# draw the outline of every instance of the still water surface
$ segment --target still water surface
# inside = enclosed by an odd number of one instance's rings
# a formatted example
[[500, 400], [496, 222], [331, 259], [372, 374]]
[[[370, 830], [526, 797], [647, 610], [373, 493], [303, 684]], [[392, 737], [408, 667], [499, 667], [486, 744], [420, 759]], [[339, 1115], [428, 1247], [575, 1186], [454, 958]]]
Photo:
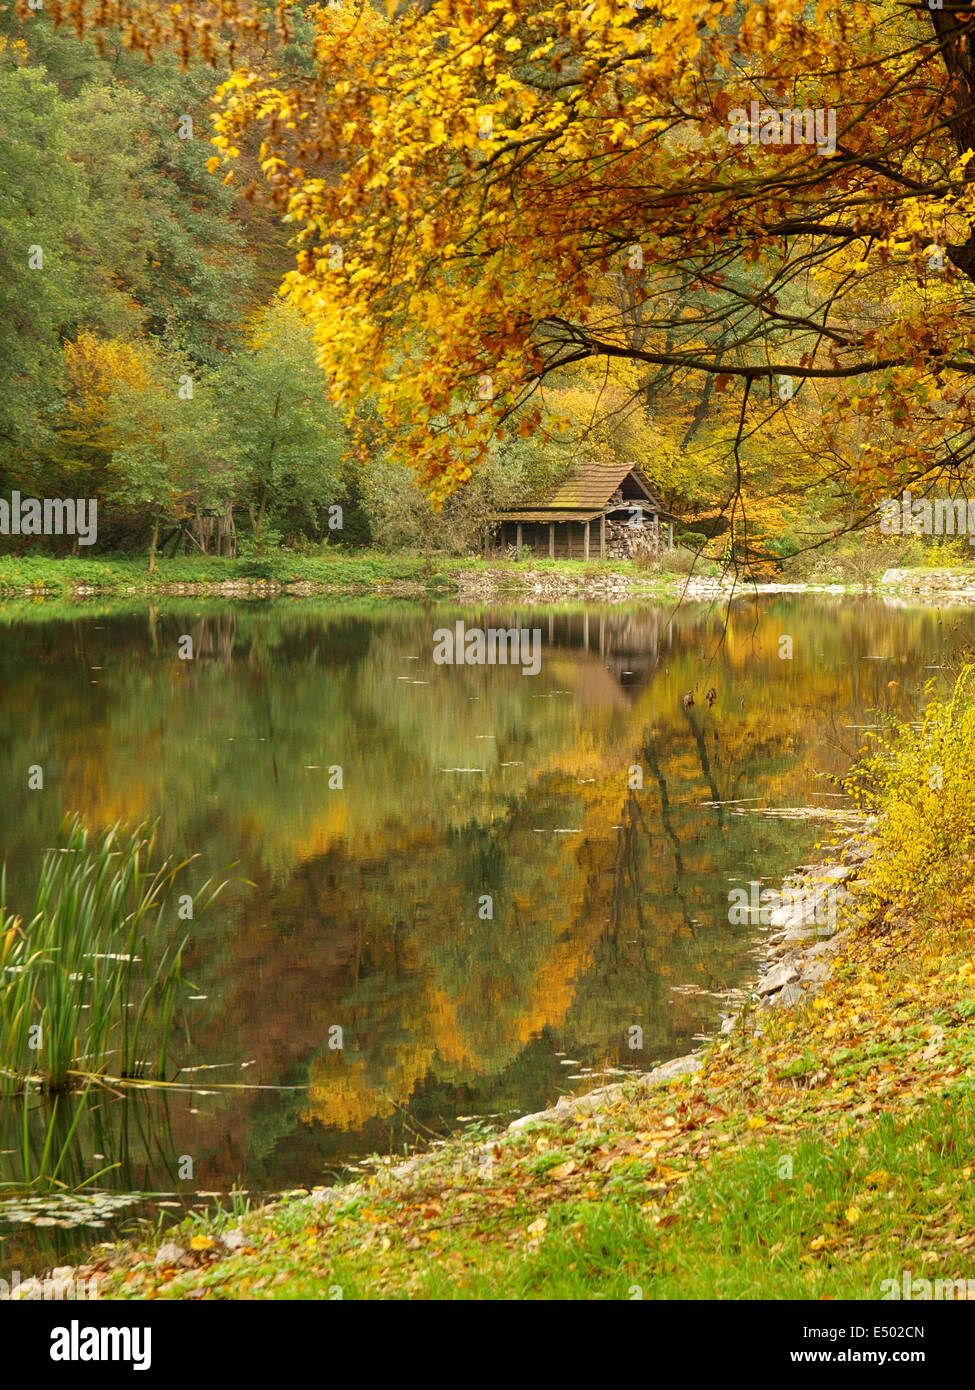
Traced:
[[[322, 1183], [356, 1157], [435, 1137], [480, 1117], [500, 1122], [689, 1050], [714, 1028], [755, 963], [756, 932], [728, 923], [728, 889], [755, 879], [774, 883], [836, 832], [830, 823], [763, 814], [791, 807], [845, 807], [836, 783], [878, 723], [919, 709], [926, 681], [944, 682], [975, 637], [975, 614], [896, 606], [872, 599], [767, 596], [726, 609], [707, 606], [465, 610], [409, 604], [290, 602], [227, 604], [185, 600], [149, 609], [82, 608], [67, 618], [17, 604], [0, 610], [0, 857], [8, 863], [8, 905], [27, 910], [41, 859], [65, 812], [82, 812], [93, 827], [158, 817], [165, 850], [200, 856], [192, 873], [246, 879], [191, 929], [189, 1046], [180, 1056], [198, 1090], [88, 1102], [64, 1173], [74, 1182], [117, 1162], [99, 1190], [158, 1193], [181, 1208], [238, 1184], [251, 1193]], [[30, 1272], [118, 1229], [126, 1213], [105, 1209], [86, 1222], [18, 1201], [0, 1213], [0, 1266]], [[433, 633], [462, 619], [468, 628], [522, 625], [541, 629], [541, 669], [436, 665]], [[16, 1179], [22, 1110], [8, 1101], [0, 1118], [0, 1182]], [[44, 767], [45, 790], [27, 790], [28, 766]], [[178, 659], [182, 635], [194, 637], [195, 660]], [[39, 1135], [45, 1115], [36, 1101], [29, 1121]], [[782, 636], [792, 637], [792, 659], [780, 658]]]

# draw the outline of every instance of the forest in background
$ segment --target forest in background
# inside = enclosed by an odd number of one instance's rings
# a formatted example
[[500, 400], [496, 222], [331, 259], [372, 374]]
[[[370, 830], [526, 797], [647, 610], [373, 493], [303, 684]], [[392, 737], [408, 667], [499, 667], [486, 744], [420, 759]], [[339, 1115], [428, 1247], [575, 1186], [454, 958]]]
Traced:
[[[0, 257], [4, 265], [0, 352], [10, 388], [0, 403], [0, 496], [98, 498], [99, 535], [94, 552], [216, 554], [223, 548], [218, 520], [232, 513], [239, 555], [262, 555], [282, 545], [310, 554], [324, 545], [437, 548], [459, 553], [477, 544], [486, 512], [507, 501], [540, 494], [567, 470], [571, 449], [541, 457], [529, 442], [504, 449], [446, 514], [436, 515], [405, 464], [379, 452], [373, 460], [350, 459], [351, 438], [341, 413], [329, 401], [310, 326], [276, 292], [293, 259], [287, 230], [275, 215], [210, 172], [214, 71], [197, 58], [184, 70], [172, 54], [149, 63], [112, 33], [99, 56], [94, 39], [55, 31], [42, 12], [26, 26], [9, 13], [0, 19], [0, 108], [7, 137], [6, 174], [0, 217]], [[284, 54], [298, 68], [307, 61], [307, 30]], [[25, 551], [32, 542], [3, 537], [0, 552]], [[45, 540], [54, 551], [74, 548], [68, 537]], [[30, 247], [41, 248], [42, 265], [30, 267]]]
[[[638, 360], [589, 358], [564, 367], [514, 417], [516, 428], [492, 442], [462, 486], [424, 491], [409, 439], [381, 426], [374, 395], [333, 405], [311, 318], [279, 293], [283, 277], [308, 254], [290, 222], [261, 192], [268, 175], [265, 144], [245, 129], [237, 147], [215, 131], [219, 74], [202, 56], [161, 47], [149, 62], [118, 29], [82, 36], [54, 26], [46, 10], [24, 19], [7, 10], [0, 19], [0, 104], [7, 138], [5, 183], [0, 206], [0, 258], [5, 266], [0, 351], [9, 386], [0, 403], [0, 495], [99, 499], [98, 553], [137, 554], [228, 554], [232, 528], [236, 553], [247, 559], [285, 547], [301, 554], [368, 545], [391, 551], [476, 553], [492, 510], [541, 498], [576, 461], [637, 461], [657, 485], [686, 548], [716, 559], [783, 558], [829, 542], [874, 571], [895, 563], [970, 559], [968, 545], [879, 536], [875, 527], [844, 540], [856, 511], [840, 467], [825, 467], [819, 428], [832, 383], [802, 393], [783, 411], [773, 380], [754, 383], [764, 427], [742, 434], [740, 402], [720, 374], [701, 377], [666, 364], [650, 370]], [[315, 38], [365, 9], [381, 27], [385, 6], [298, 4], [288, 6], [289, 30], [270, 56], [260, 36], [246, 37], [235, 61], [239, 71], [274, 69], [282, 89], [328, 78]], [[715, 285], [683, 268], [666, 291], [673, 316], [665, 347], [680, 346], [683, 322], [711, 322], [710, 346], [724, 342], [750, 281], [759, 300], [762, 276], [741, 256], [728, 255], [728, 273], [740, 281], [715, 313]], [[643, 269], [624, 258], [594, 285], [595, 302], [620, 321], [635, 353], [655, 334], [643, 317]], [[848, 411], [836, 438], [853, 451], [877, 424]], [[804, 288], [794, 278], [782, 289], [778, 312], [801, 315]], [[45, 539], [46, 553], [79, 552], [70, 537]], [[851, 306], [863, 331], [874, 313], [866, 296]], [[1, 551], [23, 553], [32, 542], [4, 536]]]

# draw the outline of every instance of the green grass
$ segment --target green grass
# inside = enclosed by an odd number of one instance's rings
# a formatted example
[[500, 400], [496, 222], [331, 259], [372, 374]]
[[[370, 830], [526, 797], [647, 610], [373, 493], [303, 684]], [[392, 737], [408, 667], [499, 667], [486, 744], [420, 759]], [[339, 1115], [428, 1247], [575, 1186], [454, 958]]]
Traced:
[[[925, 1104], [909, 1119], [887, 1116], [831, 1142], [813, 1131], [793, 1144], [762, 1137], [693, 1170], [672, 1199], [661, 1207], [648, 1198], [648, 1169], [639, 1163], [597, 1197], [550, 1200], [540, 1221], [538, 1203], [530, 1189], [513, 1189], [506, 1204], [466, 1202], [463, 1222], [429, 1208], [447, 1201], [455, 1179], [446, 1156], [438, 1195], [408, 1194], [433, 1219], [413, 1230], [400, 1192], [359, 1197], [337, 1210], [295, 1198], [253, 1212], [198, 1215], [159, 1236], [189, 1250], [196, 1268], [156, 1271], [149, 1251], [127, 1261], [103, 1285], [103, 1295], [183, 1297], [201, 1289], [211, 1296], [323, 1300], [331, 1298], [618, 1300], [881, 1299], [885, 1280], [901, 1281], [903, 1269], [929, 1279], [975, 1279], [975, 1201], [969, 1164], [975, 1148], [975, 1111], [969, 1089]], [[232, 1227], [243, 1229], [249, 1248], [230, 1259], [212, 1259], [222, 1233]], [[579, 1147], [571, 1137], [558, 1156], [563, 1160]], [[428, 1170], [429, 1186], [437, 1180], [437, 1165]]]
[[62, 596], [89, 587], [104, 593], [151, 592], [175, 585], [215, 585], [234, 583], [312, 584], [342, 588], [365, 587], [394, 582], [437, 582], [442, 570], [450, 571], [463, 563], [458, 561], [427, 561], [423, 556], [389, 556], [374, 552], [341, 552], [319, 557], [298, 556], [281, 550], [263, 558], [233, 560], [213, 557], [185, 557], [159, 560], [156, 572], [149, 574], [145, 557], [94, 557], [0, 556], [0, 592], [11, 594], [39, 588]]
[[576, 580], [620, 572], [642, 588], [674, 590], [678, 576], [617, 561], [570, 562], [540, 558], [520, 562], [439, 555], [335, 550], [319, 556], [304, 556], [281, 550], [270, 553], [267, 557], [235, 560], [203, 556], [160, 559], [156, 573], [149, 575], [145, 558], [101, 557], [0, 556], [0, 595], [19, 595], [30, 589], [65, 598], [89, 587], [102, 594], [156, 593], [181, 585], [217, 586], [225, 583], [305, 585], [324, 592], [353, 593], [405, 586], [417, 592], [453, 592], [464, 573], [488, 572], [500, 577], [502, 586], [509, 575], [512, 589], [519, 590], [521, 578], [526, 572], [561, 573]]
[[[96, 555], [54, 557], [32, 553], [0, 555], [0, 597], [22, 595], [29, 591], [67, 598], [86, 588], [105, 595], [127, 596], [165, 593], [177, 586], [205, 586], [214, 589], [223, 584], [301, 585], [322, 593], [410, 592], [438, 594], [455, 592], [465, 576], [490, 573], [499, 592], [520, 593], [527, 572], [589, 582], [611, 574], [624, 576], [634, 588], [645, 592], [680, 593], [693, 566], [693, 578], [719, 577], [721, 570], [713, 561], [679, 548], [653, 565], [617, 560], [564, 560], [538, 556], [521, 560], [342, 548], [334, 545], [317, 554], [301, 554], [281, 548], [264, 556], [232, 559], [195, 555], [159, 559], [157, 571], [149, 575], [146, 556]], [[821, 588], [835, 582], [877, 583], [889, 565], [857, 551], [853, 573], [838, 558], [807, 575], [805, 567], [787, 566], [776, 578], [783, 583], [805, 578]], [[975, 561], [963, 556], [950, 563], [951, 570], [968, 574], [975, 566]]]

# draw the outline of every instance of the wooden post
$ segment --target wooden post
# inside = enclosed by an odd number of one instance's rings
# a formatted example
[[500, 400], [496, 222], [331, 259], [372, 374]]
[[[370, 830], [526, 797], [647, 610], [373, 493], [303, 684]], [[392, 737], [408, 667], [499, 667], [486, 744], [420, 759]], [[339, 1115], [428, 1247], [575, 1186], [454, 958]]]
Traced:
[[668, 523], [668, 550], [672, 552], [674, 547], [673, 544], [673, 522], [671, 519]]
[[555, 523], [549, 523], [549, 557], [554, 559], [555, 553]]
[[584, 560], [589, 561], [590, 545], [590, 522], [586, 520], [584, 527]]
[[571, 520], [566, 522], [567, 536], [567, 558], [572, 559], [572, 539], [571, 528], [572, 524]]
[[516, 534], [516, 544], [519, 560], [521, 557], [523, 531], [522, 523], [517, 523]]
[[605, 560], [606, 536], [606, 518], [604, 513], [600, 518], [600, 558]]

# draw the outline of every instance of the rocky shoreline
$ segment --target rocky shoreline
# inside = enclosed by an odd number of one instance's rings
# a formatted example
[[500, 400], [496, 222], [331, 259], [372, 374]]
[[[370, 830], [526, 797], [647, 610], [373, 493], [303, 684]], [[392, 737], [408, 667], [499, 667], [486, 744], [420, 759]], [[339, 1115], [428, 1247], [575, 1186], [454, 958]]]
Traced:
[[462, 571], [456, 575], [458, 599], [462, 601], [482, 601], [504, 597], [516, 598], [520, 601], [553, 602], [568, 600], [586, 600], [616, 602], [634, 599], [660, 597], [694, 600], [732, 599], [756, 594], [793, 593], [840, 594], [865, 591], [869, 586], [839, 583], [769, 583], [755, 584], [729, 578], [650, 571], [644, 576], [612, 571], [594, 573], [578, 572], [564, 567], [558, 570], [496, 571]]
[[[724, 1035], [740, 1025], [761, 1028], [760, 1011], [775, 1007], [794, 1007], [814, 997], [831, 973], [833, 958], [838, 955], [852, 931], [858, 914], [857, 892], [863, 867], [875, 851], [868, 837], [857, 834], [836, 847], [840, 858], [834, 863], [801, 867], [783, 881], [782, 894], [787, 903], [770, 911], [769, 925], [778, 929], [763, 943], [766, 960], [758, 980], [744, 990], [743, 1008], [724, 1017], [720, 1030]], [[634, 1093], [700, 1070], [703, 1062], [703, 1050], [669, 1060], [633, 1079], [596, 1089], [581, 1096], [564, 1096], [551, 1108], [515, 1119], [507, 1128], [513, 1133], [535, 1122], [569, 1123], [578, 1115], [593, 1114]], [[835, 911], [836, 923], [819, 921], [823, 891]]]
[[151, 581], [113, 585], [71, 584], [68, 592], [47, 585], [5, 586], [0, 580], [0, 599], [99, 598], [208, 597], [234, 599], [365, 595], [418, 598], [436, 596], [460, 602], [511, 601], [520, 603], [573, 601], [620, 602], [642, 599], [672, 599], [698, 601], [732, 600], [759, 595], [813, 594], [830, 595], [867, 594], [959, 604], [975, 603], [975, 575], [949, 570], [887, 570], [879, 580], [867, 583], [785, 582], [752, 583], [741, 579], [656, 572], [638, 575], [615, 571], [585, 572], [580, 565], [579, 570], [454, 570], [433, 576], [430, 580], [384, 579], [373, 582], [322, 580], [229, 579], [217, 581]]
[[879, 583], [881, 590], [912, 596], [920, 595], [928, 599], [943, 600], [961, 604], [975, 603], [975, 573], [967, 573], [949, 569], [933, 569], [891, 569], [885, 572]]

